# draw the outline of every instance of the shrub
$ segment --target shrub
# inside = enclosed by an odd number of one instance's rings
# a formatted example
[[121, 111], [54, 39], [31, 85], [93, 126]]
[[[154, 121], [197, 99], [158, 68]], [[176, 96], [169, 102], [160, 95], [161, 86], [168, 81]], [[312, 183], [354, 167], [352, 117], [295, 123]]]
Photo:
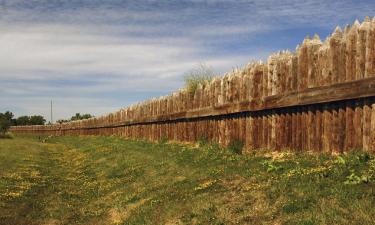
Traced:
[[213, 70], [212, 67], [208, 66], [204, 64], [199, 64], [198, 67], [189, 71], [185, 74], [185, 87], [188, 92], [193, 95], [196, 91], [199, 85], [200, 85], [204, 86], [207, 82], [211, 81], [215, 75]]
[[44, 125], [46, 121], [43, 116], [39, 115], [34, 115], [32, 116], [21, 116], [16, 119], [15, 118], [15, 123], [17, 126], [32, 125]]
[[13, 138], [12, 134], [8, 133], [2, 134], [0, 132], [0, 139], [13, 139]]
[[227, 149], [233, 153], [238, 154], [242, 154], [243, 146], [244, 148], [244, 143], [240, 140], [234, 140], [230, 142], [227, 148], [229, 148]]
[[166, 144], [168, 141], [168, 137], [165, 135], [161, 136], [161, 137], [158, 142], [160, 143], [158, 144]]
[[355, 174], [354, 170], [350, 170], [351, 174], [350, 175], [346, 177], [346, 179], [344, 183], [347, 184], [355, 184], [368, 183], [369, 181], [369, 176], [364, 175], [360, 176], [356, 174]]
[[10, 127], [11, 125], [11, 121], [10, 121], [4, 116], [2, 115], [4, 114], [0, 114], [0, 135], [2, 135], [2, 136], [6, 134], [6, 133]]
[[87, 119], [94, 117], [93, 115], [89, 114], [83, 114], [81, 115], [80, 113], [76, 113], [75, 115], [71, 117], [71, 121], [73, 121]]
[[206, 136], [202, 136], [198, 138], [197, 142], [200, 147], [207, 146], [209, 143], [209, 141], [207, 137]]
[[267, 171], [268, 172], [272, 172], [282, 170], [283, 168], [282, 166], [278, 166], [273, 163], [275, 162], [265, 160], [265, 162], [264, 160], [261, 164], [266, 167]]

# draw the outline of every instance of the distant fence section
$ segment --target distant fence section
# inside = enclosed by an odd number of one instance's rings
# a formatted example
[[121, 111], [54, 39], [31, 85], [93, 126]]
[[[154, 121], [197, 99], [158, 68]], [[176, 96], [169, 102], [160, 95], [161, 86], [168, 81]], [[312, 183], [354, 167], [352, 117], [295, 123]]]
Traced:
[[271, 55], [266, 63], [260, 62], [250, 63], [242, 69], [233, 71], [200, 86], [193, 94], [183, 89], [167, 96], [149, 100], [101, 117], [59, 124], [42, 126], [22, 126], [12, 127], [11, 131], [17, 133], [27, 133], [61, 135], [115, 135], [128, 138], [158, 140], [164, 137], [175, 141], [193, 142], [202, 137], [226, 145], [235, 140], [241, 140], [247, 149], [259, 149], [264, 148], [276, 150], [291, 149], [297, 151], [307, 151], [341, 152], [356, 149], [375, 151], [375, 19], [366, 18], [362, 25], [357, 21], [351, 26], [347, 26], [343, 32], [339, 27], [323, 43], [318, 36], [305, 39], [295, 52], [284, 51]]

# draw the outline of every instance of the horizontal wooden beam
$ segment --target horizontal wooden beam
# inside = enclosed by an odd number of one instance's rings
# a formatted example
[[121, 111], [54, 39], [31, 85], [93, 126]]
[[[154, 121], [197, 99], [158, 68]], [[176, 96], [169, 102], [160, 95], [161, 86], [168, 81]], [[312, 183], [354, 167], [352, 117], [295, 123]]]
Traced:
[[290, 93], [285, 95], [279, 95], [267, 97], [265, 99], [263, 109], [269, 109], [280, 108], [294, 106], [298, 106], [332, 102], [344, 100], [355, 99], [367, 97], [375, 96], [375, 77], [370, 77], [364, 79], [352, 81], [326, 86], [310, 88], [299, 92]]
[[333, 102], [344, 100], [356, 99], [375, 96], [375, 76], [363, 79], [325, 86], [310, 88], [297, 92], [297, 91], [290, 93], [271, 96], [260, 99], [249, 101], [234, 103], [229, 103], [218, 106], [202, 108], [188, 111], [150, 117], [104, 125], [98, 125], [81, 128], [62, 128], [62, 130], [88, 129], [111, 128], [143, 124], [158, 123], [193, 119], [226, 115], [247, 112], [252, 112], [290, 107], [300, 106]]
[[274, 109], [315, 104], [324, 103], [375, 96], [375, 77], [372, 77], [363, 79], [326, 86], [310, 88], [303, 90], [303, 91], [277, 95], [266, 97], [262, 99], [242, 102], [225, 104], [218, 106], [208, 107], [165, 115], [157, 116], [150, 118], [143, 118], [136, 121], [127, 121], [126, 124], [138, 123], [157, 122], [184, 119], [190, 119], [231, 114], [246, 112], [251, 112]]

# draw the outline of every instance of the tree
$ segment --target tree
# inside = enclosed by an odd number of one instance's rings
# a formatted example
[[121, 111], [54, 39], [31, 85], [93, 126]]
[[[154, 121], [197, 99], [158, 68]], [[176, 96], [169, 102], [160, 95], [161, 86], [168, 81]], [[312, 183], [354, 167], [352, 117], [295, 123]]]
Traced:
[[61, 119], [57, 120], [56, 122], [60, 124], [64, 123], [69, 122], [69, 120]]
[[8, 120], [11, 121], [13, 119], [13, 115], [14, 116], [12, 112], [8, 111], [7, 110], [4, 114], [3, 112], [4, 117]]
[[38, 115], [34, 115], [30, 117], [29, 120], [30, 124], [33, 125], [44, 125], [46, 121], [43, 116]]
[[4, 113], [0, 113], [0, 134], [3, 135], [7, 132], [12, 124], [13, 115], [14, 114], [8, 111]]
[[19, 126], [23, 126], [30, 125], [30, 117], [28, 116], [21, 116], [17, 118], [16, 121], [16, 125]]
[[56, 122], [60, 124], [72, 121], [87, 119], [95, 117], [94, 116], [90, 114], [82, 114], [82, 115], [79, 113], [77, 113], [73, 116], [72, 116], [70, 120], [62, 119], [57, 120]]
[[15, 123], [16, 123], [17, 126], [28, 125], [44, 125], [46, 121], [43, 116], [39, 115], [34, 115], [32, 116], [21, 116], [17, 118]]
[[94, 117], [90, 114], [85, 114], [81, 115], [80, 113], [76, 113], [75, 115], [71, 117], [71, 121], [86, 119], [87, 119]]
[[4, 117], [2, 116], [0, 116], [0, 134], [3, 135], [7, 132], [11, 125], [11, 122]]
[[39, 115], [27, 116], [21, 116], [16, 119], [13, 118], [14, 114], [8, 111], [4, 113], [0, 113], [0, 134], [5, 134], [11, 126], [33, 125], [44, 125], [46, 121], [43, 116]]

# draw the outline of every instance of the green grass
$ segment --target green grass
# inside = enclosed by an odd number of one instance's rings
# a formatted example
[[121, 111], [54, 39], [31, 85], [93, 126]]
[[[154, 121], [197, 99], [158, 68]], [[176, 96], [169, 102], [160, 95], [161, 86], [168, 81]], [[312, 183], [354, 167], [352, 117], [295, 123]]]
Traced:
[[13, 138], [12, 134], [8, 133], [2, 134], [1, 132], [0, 134], [0, 139], [12, 139]]
[[362, 152], [355, 152], [338, 157], [324, 154], [314, 155], [306, 153], [274, 153], [263, 151], [242, 155], [205, 143], [197, 147], [178, 144], [156, 143], [126, 140], [113, 137], [57, 137], [47, 138], [45, 144], [36, 137], [28, 136], [20, 137], [16, 136], [12, 139], [0, 139], [0, 224], [372, 224], [375, 219], [375, 160], [373, 156]]

